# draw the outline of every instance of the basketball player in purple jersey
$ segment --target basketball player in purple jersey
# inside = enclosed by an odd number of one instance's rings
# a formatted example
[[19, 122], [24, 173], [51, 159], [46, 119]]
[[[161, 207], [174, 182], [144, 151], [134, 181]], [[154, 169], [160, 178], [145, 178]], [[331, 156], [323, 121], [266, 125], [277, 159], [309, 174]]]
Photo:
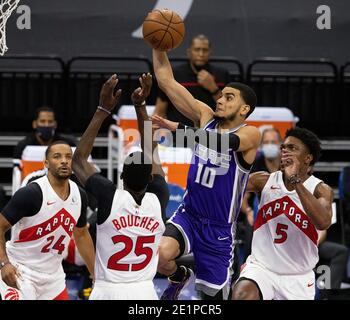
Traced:
[[240, 209], [243, 196], [251, 167], [255, 159], [257, 149], [260, 143], [260, 134], [257, 128], [245, 124], [245, 120], [254, 110], [257, 99], [253, 89], [241, 83], [228, 83], [222, 91], [222, 97], [218, 99], [215, 113], [210, 107], [196, 99], [181, 85], [174, 79], [171, 66], [165, 52], [153, 50], [153, 62], [155, 74], [160, 88], [169, 98], [176, 108], [195, 123], [199, 123], [201, 128], [209, 133], [218, 137], [224, 133], [229, 136], [229, 149], [219, 150], [210, 145], [196, 144], [187, 180], [187, 189], [182, 203], [168, 222], [159, 250], [160, 258], [157, 271], [169, 277], [169, 285], [163, 294], [162, 299], [178, 299], [180, 292], [190, 279], [191, 271], [187, 268], [176, 264], [175, 259], [192, 251], [196, 262], [196, 287], [201, 293], [203, 299], [227, 299], [229, 291], [235, 234], [235, 223]]

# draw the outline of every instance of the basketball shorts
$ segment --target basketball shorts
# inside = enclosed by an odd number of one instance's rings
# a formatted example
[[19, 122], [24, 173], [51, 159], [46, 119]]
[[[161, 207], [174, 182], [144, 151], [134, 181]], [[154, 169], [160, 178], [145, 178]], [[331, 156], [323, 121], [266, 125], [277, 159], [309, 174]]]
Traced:
[[314, 300], [315, 294], [315, 275], [312, 270], [304, 274], [294, 275], [280, 275], [269, 270], [251, 256], [249, 256], [246, 262], [243, 266], [238, 281], [243, 278], [253, 280], [259, 288], [262, 294], [263, 300]]
[[155, 289], [153, 282], [149, 280], [147, 281], [136, 282], [126, 283], [114, 283], [98, 280], [95, 281], [89, 300], [158, 300], [158, 296]]
[[0, 293], [3, 300], [53, 300], [55, 299], [64, 300], [68, 299], [68, 294], [66, 294], [66, 290], [65, 275], [62, 268], [57, 273], [49, 274], [32, 270], [25, 266], [12, 261], [12, 263], [17, 269], [20, 275], [17, 279], [19, 290], [8, 286], [2, 280], [0, 276]]
[[233, 253], [234, 247], [233, 242], [232, 225], [207, 219], [202, 218], [189, 213], [183, 206], [180, 206], [171, 218], [166, 222], [172, 224], [179, 230], [183, 237], [185, 245], [183, 254], [185, 255], [192, 252], [196, 263], [196, 289], [201, 291], [210, 296], [215, 296], [221, 289], [223, 294], [223, 298], [227, 299], [229, 293], [232, 270]]

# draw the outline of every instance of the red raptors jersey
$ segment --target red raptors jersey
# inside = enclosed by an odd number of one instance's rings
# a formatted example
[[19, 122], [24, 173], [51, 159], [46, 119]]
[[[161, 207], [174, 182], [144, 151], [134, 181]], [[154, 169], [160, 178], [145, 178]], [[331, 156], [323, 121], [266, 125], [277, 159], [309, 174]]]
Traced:
[[[279, 274], [291, 275], [294, 274], [306, 273], [313, 269], [318, 261], [318, 249], [317, 245], [318, 237], [318, 233], [315, 227], [307, 215], [295, 190], [289, 192], [286, 188], [283, 181], [283, 175], [281, 170], [271, 174], [267, 182], [262, 191], [258, 214], [254, 226], [254, 230], [252, 246], [252, 255], [257, 261], [270, 270]], [[316, 186], [322, 181], [313, 176], [311, 176], [303, 183], [307, 190], [313, 194]]]
[[39, 272], [52, 273], [56, 272], [61, 267], [61, 263], [76, 224], [81, 213], [81, 198], [78, 186], [73, 181], [69, 181], [70, 187], [70, 196], [64, 201], [55, 193], [46, 176], [45, 176], [33, 182], [39, 185], [42, 192], [43, 199], [41, 207], [38, 213], [32, 216], [23, 218], [13, 226], [11, 240], [6, 243], [7, 252], [10, 259], [15, 261]]

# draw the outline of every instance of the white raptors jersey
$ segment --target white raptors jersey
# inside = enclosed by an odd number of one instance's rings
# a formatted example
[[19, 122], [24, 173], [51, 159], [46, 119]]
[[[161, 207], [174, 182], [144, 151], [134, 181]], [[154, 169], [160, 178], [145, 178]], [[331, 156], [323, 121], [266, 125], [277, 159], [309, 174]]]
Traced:
[[140, 207], [130, 193], [124, 190], [116, 190], [114, 196], [110, 215], [104, 223], [97, 225], [95, 275], [96, 281], [100, 280], [115, 283], [136, 282], [140, 281], [153, 280], [156, 273], [158, 261], [158, 249], [161, 237], [165, 229], [161, 214], [161, 209], [159, 201], [156, 195], [152, 193], [145, 193]]
[[37, 183], [41, 189], [43, 198], [41, 207], [39, 212], [33, 216], [23, 218], [13, 226], [11, 240], [6, 243], [7, 251], [10, 258], [17, 262], [37, 271], [48, 273], [54, 273], [60, 268], [64, 253], [68, 246], [74, 228], [81, 212], [81, 198], [78, 186], [74, 182], [69, 180], [70, 188], [70, 193], [68, 198], [64, 201], [56, 194], [49, 182], [47, 176], [45, 176], [36, 180], [31, 183]]
[[[315, 227], [307, 215], [295, 190], [289, 192], [286, 188], [283, 181], [283, 175], [281, 170], [271, 174], [267, 182], [262, 191], [258, 214], [254, 226], [254, 230], [252, 246], [252, 257], [268, 269], [279, 274], [299, 274], [311, 271], [315, 266], [318, 261], [318, 249], [317, 245], [318, 237], [318, 233]], [[322, 181], [311, 175], [303, 184], [307, 190], [313, 194], [316, 186]]]

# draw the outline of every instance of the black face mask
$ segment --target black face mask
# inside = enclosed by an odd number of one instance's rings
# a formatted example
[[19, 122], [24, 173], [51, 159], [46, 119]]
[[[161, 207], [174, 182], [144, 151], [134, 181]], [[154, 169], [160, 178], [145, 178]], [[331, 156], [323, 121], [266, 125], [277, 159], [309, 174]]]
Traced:
[[39, 126], [36, 128], [36, 132], [41, 139], [45, 141], [47, 141], [51, 139], [54, 136], [55, 132], [55, 127], [51, 126]]

